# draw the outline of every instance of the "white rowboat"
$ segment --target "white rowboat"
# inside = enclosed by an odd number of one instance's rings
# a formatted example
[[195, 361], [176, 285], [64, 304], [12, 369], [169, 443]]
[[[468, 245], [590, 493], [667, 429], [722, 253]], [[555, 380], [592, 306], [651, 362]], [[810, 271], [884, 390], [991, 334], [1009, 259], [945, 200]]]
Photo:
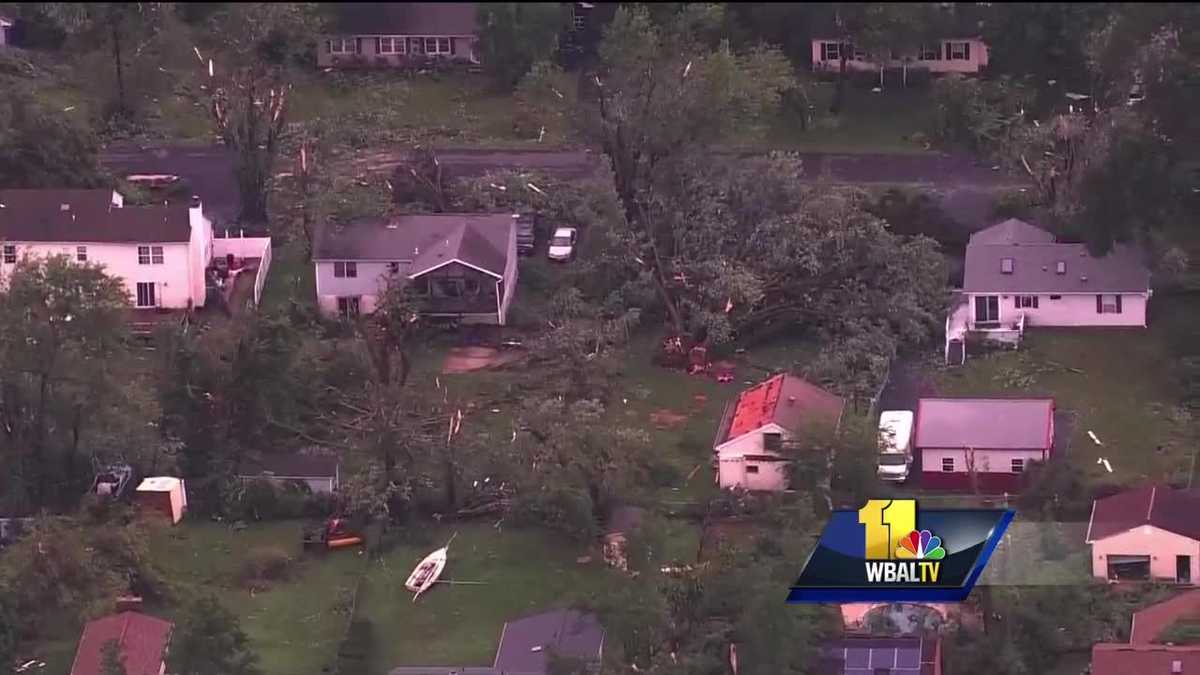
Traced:
[[445, 546], [430, 553], [415, 567], [405, 583], [405, 587], [414, 593], [413, 601], [415, 602], [420, 595], [436, 583], [446, 564], [448, 548], [457, 533], [454, 534]]

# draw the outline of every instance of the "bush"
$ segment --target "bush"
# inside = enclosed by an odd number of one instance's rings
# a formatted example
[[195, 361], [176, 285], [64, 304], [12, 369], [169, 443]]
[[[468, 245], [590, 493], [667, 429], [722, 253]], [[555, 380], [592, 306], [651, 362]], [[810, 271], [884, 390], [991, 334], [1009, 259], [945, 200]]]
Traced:
[[675, 465], [665, 460], [657, 459], [652, 462], [648, 468], [649, 478], [656, 487], [678, 487], [682, 483], [684, 476], [683, 472]]
[[1034, 206], [1032, 198], [1029, 193], [1015, 190], [1005, 192], [997, 198], [993, 207], [993, 215], [996, 220], [1003, 220], [1011, 218], [1029, 219]]
[[594, 514], [594, 504], [587, 492], [579, 489], [566, 487], [544, 488], [535, 494], [517, 496], [513, 506], [514, 521], [519, 525], [527, 525], [540, 526], [559, 532], [580, 543], [589, 542], [597, 536], [598, 529]]
[[284, 549], [274, 546], [262, 546], [251, 549], [242, 564], [240, 576], [243, 583], [251, 587], [259, 588], [268, 586], [271, 582], [285, 580], [290, 575], [293, 559]]
[[851, 85], [857, 88], [864, 89], [872, 89], [879, 86], [880, 74], [878, 70], [870, 69], [865, 70], [852, 70], [847, 73], [848, 78]]

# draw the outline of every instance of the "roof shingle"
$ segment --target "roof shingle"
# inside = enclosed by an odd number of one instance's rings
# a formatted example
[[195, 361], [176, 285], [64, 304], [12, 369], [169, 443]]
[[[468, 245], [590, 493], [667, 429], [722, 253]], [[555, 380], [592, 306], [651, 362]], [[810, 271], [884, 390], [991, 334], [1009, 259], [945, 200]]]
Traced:
[[477, 3], [382, 2], [378, 3], [340, 3], [337, 9], [337, 25], [340, 32], [347, 34], [376, 35], [418, 35], [441, 36], [475, 35], [477, 29]]
[[[1083, 244], [1043, 243], [983, 244], [971, 243], [966, 250], [963, 290], [969, 293], [1141, 293], [1149, 291], [1150, 273], [1143, 263], [1141, 253], [1131, 245], [1118, 245], [1102, 259], [1091, 256]], [[1003, 272], [1005, 259], [1012, 260], [1011, 272]], [[1058, 273], [1060, 262], [1064, 272]]]
[[918, 449], [941, 448], [945, 449], [968, 448], [999, 450], [1051, 450], [1054, 401], [1050, 399], [923, 398], [918, 401], [915, 444]]
[[1165, 485], [1151, 485], [1123, 492], [1095, 501], [1086, 541], [1096, 541], [1125, 532], [1142, 525], [1149, 525], [1200, 541], [1200, 490], [1177, 490]]
[[136, 612], [129, 611], [100, 618], [86, 624], [79, 645], [70, 675], [102, 675], [102, 651], [105, 644], [112, 640], [118, 641], [127, 675], [158, 675], [161, 667], [173, 624], [164, 620]]
[[836, 424], [841, 416], [844, 404], [841, 398], [796, 376], [789, 374], [779, 374], [740, 393], [727, 412], [718, 431], [716, 443], [718, 445], [761, 428], [767, 424], [774, 423], [794, 433], [807, 423], [822, 419]]
[[553, 652], [562, 657], [594, 662], [600, 661], [605, 634], [595, 616], [574, 610], [555, 610], [534, 615], [505, 623], [493, 668], [508, 673], [547, 673], [547, 652]]
[[1130, 675], [1134, 674], [1157, 675], [1200, 675], [1200, 646], [1179, 646], [1175, 647], [1110, 643], [1099, 643], [1092, 647], [1091, 675]]
[[185, 205], [116, 206], [111, 190], [20, 190], [0, 190], [0, 238], [10, 242], [151, 243], [176, 243], [189, 241], [191, 232], [189, 208]]
[[363, 222], [342, 226], [326, 224], [320, 228], [315, 237], [313, 259], [318, 260], [375, 260], [412, 262], [411, 275], [455, 259], [503, 277], [509, 254], [509, 239], [514, 236], [515, 221], [511, 214], [408, 214], [394, 216], [387, 220]]

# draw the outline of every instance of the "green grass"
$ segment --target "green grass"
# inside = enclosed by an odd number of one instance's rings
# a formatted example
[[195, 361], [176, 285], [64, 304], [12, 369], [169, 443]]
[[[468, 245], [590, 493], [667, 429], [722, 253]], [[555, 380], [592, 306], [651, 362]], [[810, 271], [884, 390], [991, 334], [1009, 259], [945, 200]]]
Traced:
[[[300, 549], [302, 523], [295, 521], [254, 524], [239, 533], [225, 524], [187, 520], [179, 526], [158, 532], [150, 539], [151, 554], [174, 590], [182, 596], [194, 592], [213, 592], [239, 619], [267, 675], [317, 675], [332, 663], [348, 619], [345, 607], [366, 562], [358, 550], [333, 552], [323, 556], [302, 556]], [[238, 584], [238, 573], [250, 549], [262, 546], [279, 547], [294, 554], [298, 562], [291, 579], [253, 595]], [[177, 604], [164, 613], [170, 618]]]
[[282, 309], [288, 307], [291, 301], [295, 300], [303, 305], [316, 305], [315, 272], [313, 264], [308, 260], [298, 242], [275, 246], [272, 251], [271, 266], [262, 292], [261, 305], [266, 309]]
[[[969, 358], [964, 367], [945, 370], [937, 376], [939, 391], [951, 395], [986, 395], [1001, 394], [1055, 397], [1059, 409], [1074, 412], [1074, 428], [1068, 453], [1071, 462], [1091, 481], [1128, 483], [1185, 476], [1191, 465], [1194, 440], [1188, 420], [1177, 413], [1178, 388], [1167, 339], [1175, 321], [1196, 320], [1197, 300], [1163, 297], [1152, 301], [1151, 327], [1147, 330], [1063, 329], [1030, 329], [1019, 350]], [[1107, 457], [1115, 471], [1110, 476], [1096, 460]], [[1097, 447], [1086, 433], [1091, 429], [1105, 445]]]
[[845, 103], [839, 116], [828, 113], [835, 86], [832, 82], [816, 82], [810, 86], [813, 122], [808, 129], [804, 129], [796, 112], [784, 109], [769, 123], [750, 128], [730, 139], [728, 144], [747, 148], [836, 153], [886, 153], [919, 154], [927, 151], [912, 139], [913, 134], [927, 132], [933, 109], [932, 94], [928, 88], [889, 89], [879, 94], [847, 84]]
[[[489, 522], [436, 529], [430, 534], [433, 544], [399, 546], [379, 561], [371, 563], [366, 587], [357, 610], [357, 618], [371, 621], [375, 647], [368, 672], [381, 673], [399, 665], [491, 665], [504, 621], [534, 612], [601, 597], [618, 576], [594, 560], [584, 565], [576, 562], [581, 550], [542, 532], [493, 528]], [[449, 539], [453, 531], [458, 533], [450, 548], [444, 579], [484, 582], [479, 585], [437, 585], [415, 603], [403, 584], [415, 565], [433, 549]]]

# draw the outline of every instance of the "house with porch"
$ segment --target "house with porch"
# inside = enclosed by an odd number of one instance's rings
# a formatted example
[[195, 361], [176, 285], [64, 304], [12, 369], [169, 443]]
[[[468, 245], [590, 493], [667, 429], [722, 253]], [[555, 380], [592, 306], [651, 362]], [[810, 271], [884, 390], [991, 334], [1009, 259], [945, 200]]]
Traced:
[[505, 325], [517, 282], [516, 216], [509, 214], [452, 213], [448, 214], [408, 214], [345, 225], [327, 223], [318, 228], [314, 238], [313, 258], [316, 276], [316, 290], [319, 309], [328, 316], [349, 318], [374, 312], [390, 283], [411, 284], [424, 303], [424, 315], [468, 323]]
[[323, 68], [360, 67], [393, 67], [422, 64], [434, 60], [447, 60], [475, 64], [480, 62], [476, 53], [477, 34], [477, 3], [437, 2], [382, 2], [378, 3], [340, 3], [336, 5], [336, 31], [318, 39], [317, 64]]
[[1095, 500], [1085, 541], [1091, 546], [1093, 577], [1111, 581], [1150, 580], [1189, 584], [1200, 578], [1200, 491], [1175, 489], [1165, 485], [1151, 485]]
[[844, 407], [843, 399], [792, 374], [779, 374], [740, 393], [737, 398], [726, 406], [714, 440], [714, 462], [716, 470], [716, 480], [720, 487], [764, 491], [782, 491], [788, 487], [788, 470], [796, 453], [805, 451], [803, 436], [805, 432], [823, 425], [835, 428], [839, 425]]
[[1027, 327], [1147, 327], [1147, 304], [1151, 296], [1150, 273], [1141, 251], [1133, 245], [1118, 244], [1102, 258], [1091, 255], [1084, 244], [1057, 242], [1050, 232], [1018, 219], [1009, 219], [973, 234], [966, 248], [963, 286], [946, 320], [946, 362], [962, 364], [971, 341], [986, 341], [1017, 345]]
[[969, 37], [956, 37], [933, 40], [910, 51], [892, 52], [887, 59], [881, 62], [872, 58], [865, 50], [849, 42], [829, 37], [812, 38], [812, 60], [814, 72], [835, 72], [841, 69], [842, 56], [846, 56], [846, 70], [879, 70], [883, 68], [923, 68], [934, 74], [956, 73], [977, 74], [988, 66], [988, 46], [979, 36]]
[[1023, 486], [1023, 474], [1031, 462], [1044, 462], [1051, 457], [1053, 450], [1055, 405], [1053, 399], [923, 398], [918, 401], [914, 447], [921, 457], [922, 487], [935, 489], [974, 490], [984, 493], [1018, 492]]

